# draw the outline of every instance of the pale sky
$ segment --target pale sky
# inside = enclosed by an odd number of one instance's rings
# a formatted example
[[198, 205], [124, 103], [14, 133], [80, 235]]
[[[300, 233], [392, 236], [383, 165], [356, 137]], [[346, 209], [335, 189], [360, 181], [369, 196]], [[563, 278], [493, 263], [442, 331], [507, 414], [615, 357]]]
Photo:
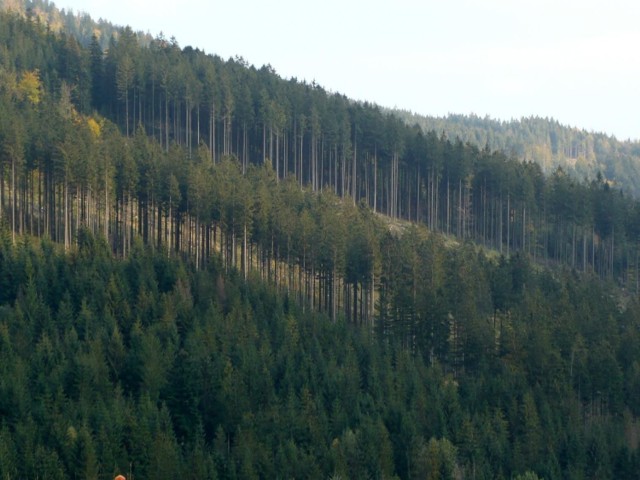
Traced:
[[93, 17], [156, 35], [162, 31], [167, 38], [175, 37], [182, 48], [189, 45], [224, 58], [239, 55], [255, 66], [269, 64], [283, 77], [316, 82], [329, 91], [342, 93], [353, 99], [370, 101], [382, 106], [403, 108], [424, 115], [443, 116], [449, 113], [474, 114], [505, 120], [533, 115], [554, 118], [566, 125], [615, 135], [619, 139], [640, 139], [640, 2], [636, 0], [372, 0], [318, 0], [311, 2], [300, 0], [55, 0], [57, 7], [87, 12]]

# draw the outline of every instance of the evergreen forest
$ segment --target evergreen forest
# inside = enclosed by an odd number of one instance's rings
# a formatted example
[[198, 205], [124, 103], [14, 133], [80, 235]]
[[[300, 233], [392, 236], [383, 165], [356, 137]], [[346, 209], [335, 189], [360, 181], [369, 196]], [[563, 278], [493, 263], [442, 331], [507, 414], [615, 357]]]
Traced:
[[533, 161], [541, 165], [544, 173], [551, 173], [559, 167], [580, 181], [596, 179], [599, 174], [611, 184], [628, 192], [637, 198], [640, 194], [640, 139], [633, 140], [620, 140], [607, 134], [561, 125], [558, 121], [548, 118], [530, 117], [517, 120], [501, 121], [485, 116], [450, 114], [445, 117], [429, 117], [402, 110], [391, 111], [412, 125], [417, 124], [426, 131], [444, 132], [449, 138], [459, 138], [464, 142], [468, 142], [480, 147], [487, 146], [492, 149], [499, 150], [522, 160]]
[[295, 79], [281, 79], [269, 65], [257, 69], [239, 57], [226, 60], [160, 36], [152, 39], [129, 29], [91, 23], [92, 37], [48, 23], [55, 6], [45, 1], [20, 4], [31, 8], [0, 11], [0, 478], [109, 479], [120, 473], [130, 479], [211, 478], [591, 479], [636, 478], [640, 463], [640, 203], [601, 174], [583, 182], [561, 168], [548, 172], [538, 163], [404, 121], [400, 116]]

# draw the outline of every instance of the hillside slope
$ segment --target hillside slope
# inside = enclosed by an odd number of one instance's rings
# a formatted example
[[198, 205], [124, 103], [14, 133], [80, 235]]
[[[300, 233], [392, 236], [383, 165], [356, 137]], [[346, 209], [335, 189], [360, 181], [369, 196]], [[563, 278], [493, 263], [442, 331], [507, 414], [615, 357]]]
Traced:
[[227, 61], [159, 38], [145, 46], [126, 28], [105, 53], [96, 40], [88, 46], [20, 15], [0, 13], [0, 436], [0, 478], [113, 478], [117, 472], [131, 478], [518, 478], [631, 478], [640, 468], [640, 302], [640, 204], [601, 179], [581, 184], [559, 171], [546, 178], [539, 166], [404, 125], [398, 118], [310, 85], [281, 79], [269, 68], [256, 69], [237, 59]]
[[[0, 122], [4, 153], [0, 168], [5, 181], [0, 204], [14, 231], [47, 232], [53, 239], [70, 244], [73, 232], [92, 213], [100, 212], [92, 228], [106, 233], [117, 252], [127, 252], [135, 231], [146, 239], [178, 249], [207, 246], [210, 229], [235, 221], [232, 243], [238, 238], [264, 245], [264, 229], [252, 225], [264, 221], [255, 206], [265, 203], [256, 197], [237, 200], [232, 192], [214, 190], [213, 182], [202, 183], [223, 160], [236, 159], [243, 175], [256, 166], [271, 165], [277, 183], [287, 179], [315, 192], [333, 191], [338, 197], [389, 216], [427, 225], [431, 229], [487, 245], [505, 254], [520, 250], [537, 259], [555, 261], [617, 281], [637, 291], [640, 266], [638, 254], [640, 208], [638, 202], [621, 193], [601, 176], [585, 184], [557, 171], [546, 177], [538, 164], [509, 158], [501, 152], [421, 131], [369, 104], [356, 103], [315, 86], [281, 78], [268, 67], [257, 69], [236, 58], [227, 61], [158, 37], [146, 47], [131, 30], [125, 28], [104, 53], [96, 39], [86, 48], [69, 35], [54, 33], [36, 22], [9, 14], [1, 14], [0, 38], [7, 47], [0, 62], [3, 117]], [[224, 199], [242, 210], [240, 217], [220, 208]]]
[[137, 243], [126, 259], [112, 258], [107, 243], [81, 230], [77, 246], [66, 254], [52, 242], [23, 239], [14, 248], [8, 230], [3, 231], [0, 249], [0, 475], [4, 478], [112, 478], [119, 472], [130, 478], [432, 478], [513, 478], [532, 471], [544, 478], [631, 478], [640, 469], [638, 396], [640, 392], [640, 306], [635, 300], [622, 312], [601, 282], [532, 270], [523, 258], [489, 261], [467, 246], [447, 246], [421, 232], [405, 232], [401, 239], [386, 238], [391, 282], [383, 293], [381, 312], [367, 329], [306, 310], [290, 296], [253, 276], [246, 281], [236, 271], [226, 272], [219, 256], [200, 269]]
[[595, 180], [599, 173], [612, 185], [622, 189], [636, 197], [640, 196], [640, 145], [638, 141], [620, 140], [608, 135], [565, 126], [552, 119], [533, 117], [507, 121], [501, 121], [485, 117], [452, 114], [446, 117], [434, 117], [418, 115], [407, 111], [389, 110], [411, 125], [418, 124], [426, 132], [430, 131], [443, 132], [451, 139], [459, 138], [480, 148], [487, 146], [492, 150], [498, 150], [523, 161], [532, 161], [540, 165], [546, 175], [552, 174], [557, 168], [561, 168], [578, 180]]

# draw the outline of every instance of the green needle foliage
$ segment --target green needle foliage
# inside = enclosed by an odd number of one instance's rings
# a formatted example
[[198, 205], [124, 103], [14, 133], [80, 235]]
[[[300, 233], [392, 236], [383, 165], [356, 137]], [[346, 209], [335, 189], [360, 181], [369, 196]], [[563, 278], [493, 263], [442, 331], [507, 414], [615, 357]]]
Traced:
[[640, 302], [640, 204], [601, 178], [580, 184], [560, 170], [545, 177], [540, 166], [406, 125], [398, 118], [308, 84], [279, 78], [270, 67], [256, 69], [238, 58], [226, 61], [163, 38], [147, 40], [125, 28], [106, 43], [45, 26], [38, 16], [0, 12], [0, 474], [2, 478], [156, 478], [632, 478], [640, 469]]

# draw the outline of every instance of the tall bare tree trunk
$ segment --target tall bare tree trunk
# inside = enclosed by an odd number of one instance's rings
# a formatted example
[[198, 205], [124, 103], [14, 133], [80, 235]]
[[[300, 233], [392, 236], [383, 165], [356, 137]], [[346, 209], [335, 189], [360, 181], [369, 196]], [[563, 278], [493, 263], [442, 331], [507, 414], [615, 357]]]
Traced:
[[374, 153], [373, 170], [374, 179], [373, 194], [373, 212], [376, 213], [377, 211], [377, 148], [375, 155]]
[[15, 173], [16, 168], [15, 163], [16, 161], [14, 157], [12, 157], [12, 178], [11, 193], [12, 215], [12, 240], [15, 245], [16, 229], [16, 199], [17, 197], [15, 187], [16, 184], [15, 179], [16, 174]]

